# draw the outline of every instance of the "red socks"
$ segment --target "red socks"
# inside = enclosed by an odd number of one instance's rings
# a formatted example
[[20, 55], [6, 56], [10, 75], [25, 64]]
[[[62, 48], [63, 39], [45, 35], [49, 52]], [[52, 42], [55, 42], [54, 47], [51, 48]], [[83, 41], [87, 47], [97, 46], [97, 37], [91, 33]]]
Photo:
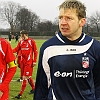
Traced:
[[31, 76], [28, 80], [28, 81], [31, 86], [33, 91], [35, 88], [34, 82]]
[[[22, 83], [21, 92], [20, 90], [20, 95], [22, 95], [25, 89], [27, 84], [27, 80], [23, 80]], [[28, 80], [28, 82], [31, 86], [33, 91], [35, 88], [35, 87], [33, 79], [30, 77]]]
[[26, 87], [27, 81], [28, 80], [23, 80], [22, 83], [21, 92], [20, 90], [20, 95], [22, 95]]

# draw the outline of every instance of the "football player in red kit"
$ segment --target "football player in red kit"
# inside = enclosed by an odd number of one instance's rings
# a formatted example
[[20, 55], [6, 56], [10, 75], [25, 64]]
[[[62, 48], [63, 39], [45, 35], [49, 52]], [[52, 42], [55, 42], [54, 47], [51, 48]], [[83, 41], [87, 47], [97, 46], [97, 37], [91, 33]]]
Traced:
[[9, 96], [9, 85], [16, 71], [16, 66], [14, 60], [15, 60], [15, 56], [14, 55], [11, 47], [7, 40], [6, 40], [2, 38], [0, 38], [0, 100], [8, 100]]
[[30, 92], [31, 93], [29, 94], [34, 93], [35, 86], [34, 82], [32, 78], [33, 67], [36, 65], [36, 61], [37, 59], [38, 53], [35, 41], [32, 39], [28, 37], [28, 32], [26, 30], [22, 30], [21, 32], [20, 30], [20, 34], [22, 39], [18, 44], [17, 47], [16, 46], [13, 50], [14, 53], [19, 51], [20, 49], [21, 51], [21, 65], [20, 66], [23, 77], [22, 75], [23, 82], [22, 80], [22, 86], [20, 92], [17, 96], [14, 97], [19, 99], [22, 95], [26, 87], [27, 82], [31, 85], [32, 89]]

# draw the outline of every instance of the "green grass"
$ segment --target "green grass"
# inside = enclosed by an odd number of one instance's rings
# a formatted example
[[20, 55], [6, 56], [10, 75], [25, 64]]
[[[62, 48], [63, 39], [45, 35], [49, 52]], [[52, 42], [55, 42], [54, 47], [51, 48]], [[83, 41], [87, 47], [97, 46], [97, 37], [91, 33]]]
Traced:
[[[13, 78], [13, 79], [10, 84], [10, 89], [9, 100], [18, 100], [14, 98], [17, 94], [18, 95], [19, 92], [21, 87], [21, 82], [18, 82], [15, 80], [19, 79], [20, 75], [20, 70], [17, 66], [17, 70]], [[31, 89], [30, 85], [28, 83], [27, 86], [22, 96], [21, 100], [33, 100], [33, 95], [30, 95], [28, 94]], [[38, 47], [38, 53], [39, 51], [41, 46], [45, 40], [40, 39], [36, 40], [38, 39], [34, 40], [36, 41], [37, 49]], [[39, 64], [36, 64], [36, 67], [35, 65], [32, 77], [34, 80], [34, 82], [36, 78], [37, 66]], [[15, 40], [12, 40], [11, 44], [12, 48], [15, 48], [17, 44], [16, 42], [15, 44]], [[38, 60], [37, 61], [38, 63]]]

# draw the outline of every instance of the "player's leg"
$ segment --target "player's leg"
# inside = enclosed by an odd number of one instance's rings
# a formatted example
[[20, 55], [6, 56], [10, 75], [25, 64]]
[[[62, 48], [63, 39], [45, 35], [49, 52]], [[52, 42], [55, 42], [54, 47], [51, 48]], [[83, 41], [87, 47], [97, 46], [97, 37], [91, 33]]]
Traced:
[[26, 87], [27, 83], [27, 77], [26, 79], [24, 75], [23, 78], [21, 89], [19, 95], [20, 93], [21, 97]]
[[11, 43], [11, 38], [9, 38], [9, 42]]
[[26, 79], [24, 75], [23, 78], [21, 89], [20, 92], [16, 97], [15, 95], [15, 98], [20, 99], [26, 87], [27, 83], [27, 77]]
[[21, 66], [20, 69], [21, 67], [21, 71], [22, 81], [23, 79], [21, 89], [19, 95], [20, 93], [21, 97], [25, 89], [28, 82], [28, 78], [29, 78], [27, 75], [27, 70], [28, 72], [27, 66]]
[[29, 94], [33, 94], [35, 89], [34, 79], [33, 81], [32, 77], [29, 77], [28, 82], [30, 85], [32, 89], [29, 93]]
[[29, 71], [29, 75], [28, 82], [30, 85], [32, 89], [31, 90], [29, 93], [29, 94], [33, 94], [35, 89], [35, 87], [34, 80], [32, 79], [33, 67], [29, 66], [28, 69]]

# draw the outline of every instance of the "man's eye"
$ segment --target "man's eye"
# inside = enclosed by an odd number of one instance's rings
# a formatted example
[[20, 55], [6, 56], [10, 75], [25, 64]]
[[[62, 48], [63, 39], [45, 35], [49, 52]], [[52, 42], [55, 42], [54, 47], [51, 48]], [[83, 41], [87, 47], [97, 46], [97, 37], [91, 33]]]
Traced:
[[62, 19], [62, 17], [60, 16], [57, 18]]
[[67, 20], [72, 20], [72, 18], [68, 17]]

